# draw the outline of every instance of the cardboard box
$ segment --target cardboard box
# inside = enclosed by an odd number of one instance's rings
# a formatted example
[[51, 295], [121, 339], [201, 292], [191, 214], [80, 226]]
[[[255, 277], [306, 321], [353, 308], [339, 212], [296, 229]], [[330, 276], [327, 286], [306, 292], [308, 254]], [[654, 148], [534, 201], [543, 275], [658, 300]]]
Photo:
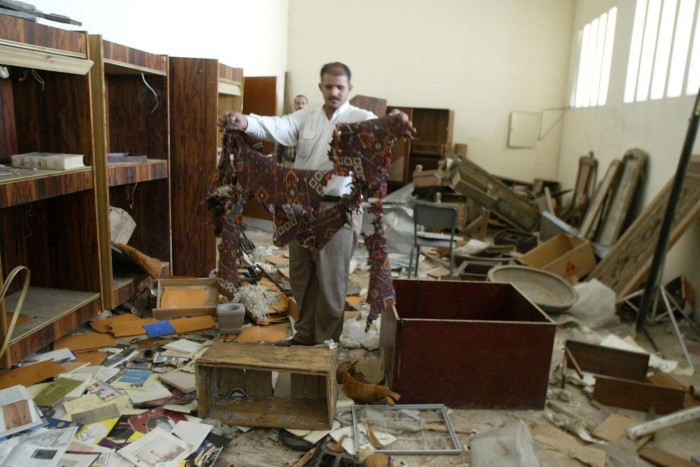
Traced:
[[128, 244], [128, 242], [135, 230], [136, 224], [133, 218], [123, 209], [110, 206], [109, 220], [111, 232], [111, 240], [116, 243]]
[[523, 264], [553, 273], [573, 284], [587, 275], [596, 265], [596, 261], [590, 241], [578, 237], [565, 234], [559, 234], [523, 255], [519, 259]]
[[401, 394], [401, 403], [413, 404], [434, 403], [475, 408], [504, 409], [542, 409], [545, 405], [555, 330], [555, 324], [535, 305], [510, 284], [500, 283], [453, 281], [424, 281], [399, 279], [393, 281], [396, 294], [396, 308], [382, 312], [381, 320], [380, 344], [384, 353], [389, 388]]
[[187, 278], [185, 279], [159, 279], [157, 293], [157, 305], [152, 311], [154, 317], [160, 319], [168, 319], [180, 317], [187, 317], [211, 315], [215, 317], [218, 300], [217, 280], [213, 278]]

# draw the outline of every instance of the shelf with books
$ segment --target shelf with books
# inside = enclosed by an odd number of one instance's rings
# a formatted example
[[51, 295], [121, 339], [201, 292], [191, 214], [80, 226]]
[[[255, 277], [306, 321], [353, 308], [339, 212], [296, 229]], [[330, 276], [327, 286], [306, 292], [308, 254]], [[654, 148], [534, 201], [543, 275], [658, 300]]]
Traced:
[[[171, 220], [169, 166], [170, 151], [168, 85], [168, 58], [104, 40], [101, 35], [90, 35], [90, 57], [95, 63], [91, 75], [93, 98], [93, 115], [95, 132], [96, 172], [96, 189], [98, 197], [98, 218], [102, 272], [103, 306], [108, 309], [116, 307], [150, 285], [153, 279], [138, 268], [125, 274], [114, 262], [112, 255], [109, 215], [110, 207], [118, 207], [129, 213], [137, 225], [128, 244], [146, 255], [161, 260], [167, 273], [171, 262], [170, 225]], [[128, 162], [111, 162], [119, 159], [117, 155], [128, 156]]]
[[216, 240], [205, 201], [211, 179], [216, 173], [217, 152], [221, 142], [221, 135], [217, 129], [217, 122], [220, 115], [227, 111], [241, 111], [243, 106], [243, 69], [229, 67], [213, 59], [170, 57], [171, 153], [171, 174], [173, 246], [173, 273], [177, 275], [200, 277], [206, 277], [216, 266]]
[[[6, 299], [0, 302], [0, 341], [10, 338], [9, 350], [0, 358], [0, 366], [6, 368], [51, 343], [101, 311], [99, 254], [96, 228], [97, 220], [92, 131], [90, 83], [87, 73], [92, 63], [87, 58], [87, 37], [85, 33], [62, 30], [20, 19], [0, 15], [0, 63], [7, 66], [9, 78], [0, 80], [0, 163], [3, 174], [0, 178], [0, 284], [15, 267], [26, 266], [31, 272], [30, 288], [21, 311], [25, 321], [10, 333], [7, 312], [12, 312], [21, 288], [19, 283], [11, 283]], [[82, 155], [85, 167], [71, 170], [11, 169], [13, 155], [33, 152]]]

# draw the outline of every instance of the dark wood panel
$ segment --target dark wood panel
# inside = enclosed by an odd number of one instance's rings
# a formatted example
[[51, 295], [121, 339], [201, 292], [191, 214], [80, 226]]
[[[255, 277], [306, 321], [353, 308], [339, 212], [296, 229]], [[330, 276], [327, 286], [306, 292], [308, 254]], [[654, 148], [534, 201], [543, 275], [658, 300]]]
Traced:
[[32, 272], [32, 285], [44, 287], [83, 291], [100, 292], [100, 264], [98, 258], [98, 244], [96, 232], [96, 217], [95, 194], [93, 190], [82, 192], [49, 199], [40, 203], [33, 203], [25, 220], [27, 235], [25, 240], [28, 244], [27, 257], [27, 265]]
[[109, 186], [115, 186], [150, 181], [160, 179], [167, 178], [168, 174], [168, 163], [164, 160], [156, 160], [145, 163], [137, 163], [131, 164], [115, 163], [107, 165]]
[[12, 85], [11, 80], [5, 79], [0, 79], [0, 160], [7, 164], [10, 156], [17, 153], [16, 129], [15, 125], [14, 104]]
[[221, 137], [217, 129], [218, 64], [216, 60], [185, 58], [170, 58], [170, 71], [171, 133], [171, 198], [173, 245], [173, 261], [172, 268], [174, 274], [204, 277], [216, 266], [216, 239], [209, 223], [210, 217], [204, 202], [207, 196], [210, 180], [216, 174], [216, 155]]
[[565, 344], [575, 359], [579, 368], [584, 371], [602, 375], [641, 381], [645, 380], [648, 369], [649, 355], [641, 353], [617, 349], [575, 341], [567, 340]]
[[154, 70], [163, 73], [167, 73], [167, 58], [162, 55], [158, 55], [132, 48], [119, 44], [103, 40], [103, 52], [105, 60], [111, 60]]
[[82, 32], [69, 31], [48, 26], [25, 20], [4, 15], [0, 15], [0, 38], [7, 40], [43, 47], [47, 47], [74, 53], [80, 54], [85, 58], [87, 55], [87, 47], [86, 34]]
[[125, 210], [135, 221], [136, 227], [128, 244], [148, 255], [167, 262], [170, 256], [170, 212], [168, 208], [168, 185], [166, 179], [131, 185], [126, 185], [110, 188], [109, 196], [111, 205]]
[[[83, 154], [85, 165], [92, 165], [93, 157], [91, 107], [88, 76], [71, 75], [45, 71], [40, 71], [40, 76], [46, 83], [43, 85], [30, 76], [22, 82], [14, 81], [14, 94], [18, 152], [31, 152], [35, 151]], [[12, 74], [19, 74], [18, 69], [13, 69]]]
[[146, 155], [154, 159], [162, 159], [167, 158], [168, 146], [168, 113], [167, 78], [163, 76], [156, 76], [152, 75], [147, 77], [148, 84], [155, 90], [156, 95], [145, 85], [140, 76], [128, 75], [109, 75], [104, 78], [107, 97], [109, 137], [109, 152], [127, 152]]
[[377, 98], [368, 96], [358, 95], [350, 99], [350, 104], [363, 109], [373, 112], [377, 117], [381, 118], [387, 115], [387, 103], [386, 99]]
[[57, 196], [93, 189], [93, 177], [90, 169], [76, 171], [68, 171], [64, 173], [58, 173], [54, 171], [46, 171], [51, 173], [44, 175], [38, 172], [36, 177], [22, 179], [6, 183], [0, 183], [0, 208], [3, 208], [45, 199]]
[[[273, 76], [271, 77], [246, 77], [244, 83], [245, 91], [243, 99], [243, 114], [249, 114], [253, 113], [264, 116], [273, 116], [277, 115], [277, 78]], [[263, 142], [263, 153], [268, 154], [274, 152], [275, 142]]]
[[647, 412], [652, 406], [659, 415], [673, 412], [683, 408], [686, 391], [682, 389], [655, 385], [650, 383], [609, 377], [597, 376], [593, 396], [595, 400], [602, 404]]
[[237, 82], [242, 84], [244, 80], [243, 69], [241, 68], [235, 68], [219, 63], [218, 66], [218, 76], [220, 79]]

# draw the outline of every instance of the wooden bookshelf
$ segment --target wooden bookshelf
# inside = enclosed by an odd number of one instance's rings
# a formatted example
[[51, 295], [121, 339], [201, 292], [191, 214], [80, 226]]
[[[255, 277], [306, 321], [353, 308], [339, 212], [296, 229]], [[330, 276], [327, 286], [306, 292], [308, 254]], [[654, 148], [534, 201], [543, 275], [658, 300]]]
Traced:
[[220, 115], [227, 111], [242, 111], [243, 81], [243, 70], [226, 66], [213, 59], [185, 58], [170, 57], [171, 155], [172, 226], [173, 264], [172, 270], [175, 275], [206, 277], [216, 266], [216, 240], [205, 201], [212, 178], [216, 175], [217, 154], [221, 143], [221, 135], [216, 126]]
[[[13, 283], [5, 300], [0, 303], [0, 338], [10, 340], [9, 350], [0, 359], [0, 366], [6, 368], [44, 347], [101, 311], [100, 262], [98, 243], [90, 91], [87, 34], [63, 30], [0, 14], [0, 63], [8, 67], [10, 78], [0, 80], [0, 164], [0, 208], [0, 284], [16, 266], [27, 266], [31, 272], [31, 287], [22, 309], [25, 321], [10, 334], [8, 328], [11, 317], [4, 312], [13, 310], [21, 288], [21, 280]], [[11, 169], [10, 155], [34, 151], [82, 154], [87, 168], [67, 171], [21, 170]]]
[[[171, 260], [170, 240], [169, 123], [168, 78], [168, 60], [166, 56], [149, 53], [104, 40], [100, 35], [89, 35], [89, 53], [94, 65], [91, 75], [93, 102], [93, 118], [95, 130], [96, 184], [102, 274], [103, 306], [109, 310], [123, 303], [152, 284], [152, 278], [136, 267], [124, 267], [116, 264], [112, 256], [109, 214], [111, 206], [123, 209], [135, 219], [136, 227], [128, 244], [149, 256], [160, 259], [168, 273]], [[111, 153], [128, 153], [148, 156], [148, 162], [126, 163], [108, 163], [107, 156]]]

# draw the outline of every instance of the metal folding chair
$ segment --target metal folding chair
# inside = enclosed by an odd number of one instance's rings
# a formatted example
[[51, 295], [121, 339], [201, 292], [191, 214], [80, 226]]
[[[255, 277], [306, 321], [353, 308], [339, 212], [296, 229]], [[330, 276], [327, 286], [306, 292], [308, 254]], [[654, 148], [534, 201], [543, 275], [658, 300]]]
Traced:
[[[421, 201], [415, 201], [413, 206], [414, 216], [414, 243], [409, 260], [409, 278], [413, 267], [414, 250], [416, 259], [414, 272], [417, 277], [418, 271], [418, 266], [421, 246], [427, 246], [439, 248], [449, 248], [450, 260], [450, 274], [454, 273], [454, 258], [455, 232], [457, 227], [458, 213], [457, 206], [453, 205]], [[425, 232], [422, 228], [438, 228], [442, 231], [449, 230], [449, 235], [444, 233], [437, 234], [429, 232]]]

